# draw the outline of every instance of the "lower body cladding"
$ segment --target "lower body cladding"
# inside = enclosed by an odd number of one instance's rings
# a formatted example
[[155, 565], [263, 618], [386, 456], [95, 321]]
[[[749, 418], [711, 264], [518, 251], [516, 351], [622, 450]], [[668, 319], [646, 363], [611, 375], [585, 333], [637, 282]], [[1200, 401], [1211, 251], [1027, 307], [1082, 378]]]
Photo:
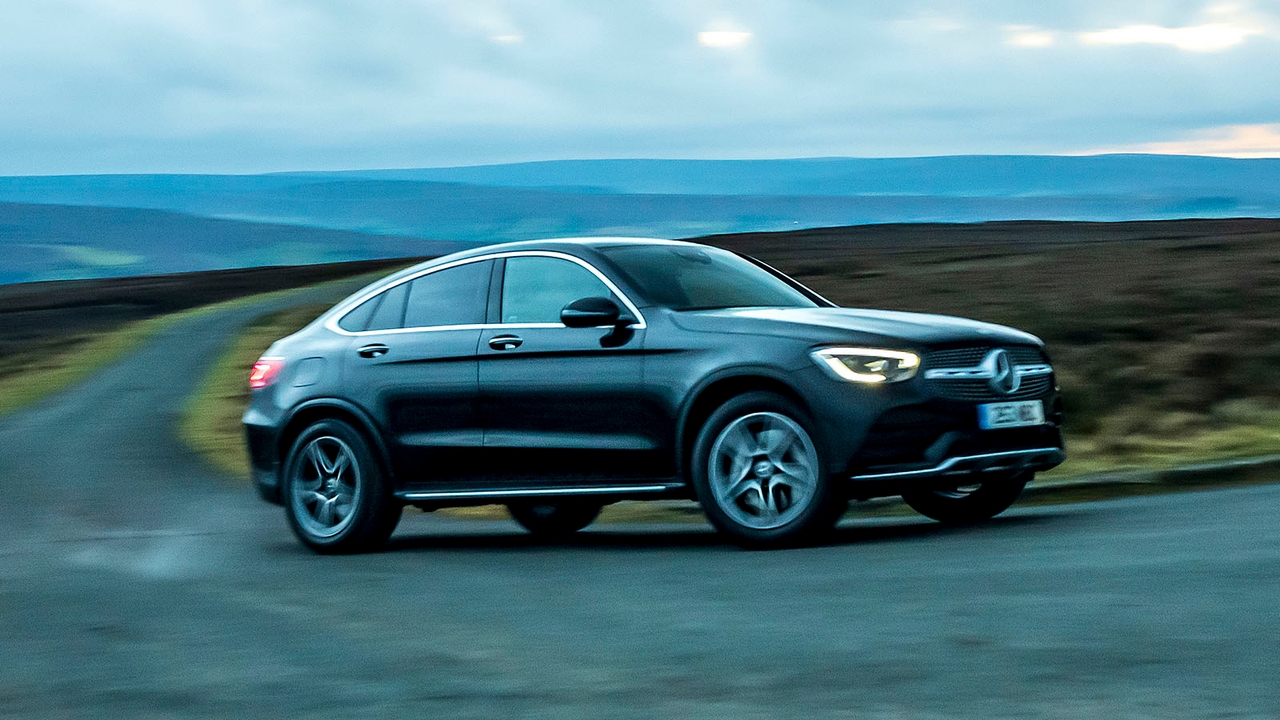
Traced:
[[590, 500], [603, 504], [626, 500], [649, 500], [665, 498], [690, 498], [689, 486], [685, 483], [672, 480], [594, 486], [549, 486], [545, 487], [475, 490], [400, 490], [395, 493], [400, 500], [427, 510], [438, 508], [488, 504], [529, 499], [561, 499]]

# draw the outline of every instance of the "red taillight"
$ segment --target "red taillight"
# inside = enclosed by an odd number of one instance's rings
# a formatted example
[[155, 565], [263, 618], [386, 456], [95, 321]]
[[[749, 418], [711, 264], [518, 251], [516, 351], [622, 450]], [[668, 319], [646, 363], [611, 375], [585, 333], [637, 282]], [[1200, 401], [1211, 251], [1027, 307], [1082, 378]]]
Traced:
[[266, 387], [274, 381], [284, 366], [284, 359], [275, 357], [263, 357], [253, 365], [249, 379], [249, 385], [251, 389], [258, 389]]

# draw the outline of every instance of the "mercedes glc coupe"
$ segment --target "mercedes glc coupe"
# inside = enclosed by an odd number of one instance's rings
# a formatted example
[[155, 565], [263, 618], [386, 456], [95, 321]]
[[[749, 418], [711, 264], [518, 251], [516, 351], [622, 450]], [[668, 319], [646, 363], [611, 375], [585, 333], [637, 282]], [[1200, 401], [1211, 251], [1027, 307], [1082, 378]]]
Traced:
[[743, 546], [762, 547], [808, 542], [833, 526], [851, 500], [900, 495], [913, 509], [944, 523], [983, 521], [1007, 509], [1036, 472], [1062, 463], [1061, 409], [1054, 374], [1040, 340], [1019, 330], [954, 317], [840, 307], [758, 260], [714, 247], [675, 241], [612, 238], [524, 242], [476, 249], [429, 261], [377, 281], [336, 305], [302, 330], [275, 343], [251, 370], [252, 402], [244, 417], [256, 486], [264, 499], [282, 504], [299, 540], [319, 552], [359, 552], [384, 545], [407, 504], [426, 510], [502, 502], [530, 532], [559, 537], [591, 524], [605, 504], [623, 500], [696, 498], [715, 527]]

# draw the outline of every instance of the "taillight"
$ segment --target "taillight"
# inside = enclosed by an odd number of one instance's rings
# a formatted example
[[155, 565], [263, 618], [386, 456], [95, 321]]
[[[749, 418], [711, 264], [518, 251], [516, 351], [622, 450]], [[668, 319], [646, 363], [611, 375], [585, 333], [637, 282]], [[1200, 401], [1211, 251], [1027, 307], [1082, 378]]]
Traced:
[[261, 389], [273, 383], [285, 364], [284, 358], [274, 357], [262, 357], [252, 367], [249, 379], [249, 385], [251, 389]]

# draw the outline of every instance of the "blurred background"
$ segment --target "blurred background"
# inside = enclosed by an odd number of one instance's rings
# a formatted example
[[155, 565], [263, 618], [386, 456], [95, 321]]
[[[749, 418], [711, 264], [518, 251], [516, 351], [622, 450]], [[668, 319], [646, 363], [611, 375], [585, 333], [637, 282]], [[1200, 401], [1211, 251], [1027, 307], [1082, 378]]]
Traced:
[[[1267, 484], [1280, 474], [1280, 3], [1167, 0], [1026, 2], [524, 2], [518, 1], [54, 0], [0, 4], [0, 447], [0, 478], [13, 524], [0, 547], [0, 715], [17, 717], [225, 715], [275, 696], [282, 715], [396, 714], [684, 717], [879, 716], [1278, 715], [1280, 702], [1263, 678], [1277, 663], [1260, 642], [1276, 629], [1275, 492]], [[498, 241], [584, 235], [690, 238], [757, 256], [843, 305], [955, 314], [1020, 327], [1045, 339], [1063, 389], [1070, 457], [1003, 529], [945, 533], [902, 519], [893, 503], [854, 508], [837, 546], [748, 560], [718, 545], [693, 507], [618, 504], [578, 546], [546, 548], [517, 537], [500, 508], [412, 518], [389, 557], [333, 561], [299, 554], [274, 510], [251, 502], [239, 418], [247, 401], [246, 369], [267, 347], [364, 283], [421, 259]], [[766, 589], [781, 614], [743, 625]], [[1151, 505], [1046, 505], [1139, 495]], [[1199, 514], [1219, 501], [1236, 509], [1205, 525]], [[1164, 497], [1168, 490], [1231, 489], [1211, 496]], [[405, 620], [438, 609], [432, 629]]]

